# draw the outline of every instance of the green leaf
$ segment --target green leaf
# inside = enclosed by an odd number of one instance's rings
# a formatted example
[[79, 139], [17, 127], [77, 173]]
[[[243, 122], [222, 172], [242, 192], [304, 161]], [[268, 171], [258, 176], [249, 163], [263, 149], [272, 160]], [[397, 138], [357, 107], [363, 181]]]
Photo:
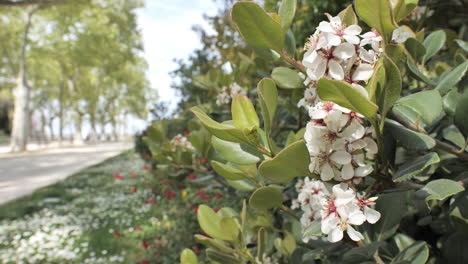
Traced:
[[257, 245], [258, 243], [257, 250], [257, 255], [260, 261], [264, 260], [263, 259], [263, 255], [267, 246], [268, 238], [268, 233], [266, 232], [264, 227], [260, 227], [257, 234]]
[[465, 139], [463, 135], [457, 127], [453, 125], [449, 125], [449, 126], [444, 128], [442, 132], [443, 138], [452, 143], [461, 149], [464, 149], [465, 147]]
[[402, 251], [414, 243], [415, 241], [413, 238], [407, 235], [401, 233], [397, 233], [393, 238], [397, 247], [398, 247], [399, 251]]
[[406, 212], [408, 208], [407, 201], [408, 191], [404, 192], [397, 192], [385, 194], [381, 194], [376, 202], [375, 209], [381, 213], [381, 218], [377, 223], [370, 226], [369, 229], [372, 235], [372, 241], [382, 241], [386, 240], [394, 235], [398, 228], [402, 218], [404, 217], [404, 212]]
[[291, 256], [294, 251], [296, 248], [297, 244], [295, 239], [291, 233], [287, 232], [283, 241], [282, 240], [282, 245], [286, 252], [288, 256]]
[[284, 46], [285, 32], [282, 28], [282, 26], [271, 17], [258, 5], [252, 2], [238, 2], [233, 6], [231, 14], [232, 19], [239, 32], [247, 43], [258, 48], [267, 48], [272, 49], [281, 54]]
[[398, 3], [396, 4], [394, 10], [393, 8], [393, 12], [396, 22], [398, 22], [403, 19], [407, 17], [414, 9], [417, 6], [418, 0], [397, 0]]
[[463, 51], [468, 52], [468, 42], [466, 42], [460, 39], [456, 39], [454, 40], [458, 45], [459, 47], [463, 49]]
[[228, 141], [223, 140], [213, 136], [211, 140], [214, 149], [226, 160], [233, 163], [241, 165], [246, 165], [255, 164], [259, 162], [263, 159], [262, 154], [251, 147], [247, 145]]
[[392, 32], [397, 27], [395, 22], [392, 16], [392, 11], [388, 0], [356, 0], [355, 5], [356, 11], [360, 18], [365, 21], [367, 25], [376, 29], [382, 35], [384, 43], [388, 43], [391, 37]]
[[285, 39], [285, 49], [288, 54], [293, 57], [294, 57], [296, 49], [296, 41], [294, 35], [294, 33], [290, 29], [286, 32]]
[[270, 79], [264, 78], [258, 83], [257, 88], [258, 95], [260, 103], [261, 110], [263, 118], [265, 131], [268, 133], [271, 129], [271, 125], [275, 114], [278, 102], [278, 92], [274, 81]]
[[249, 141], [245, 137], [243, 133], [240, 129], [227, 125], [223, 124], [217, 122], [212, 119], [198, 107], [192, 107], [190, 110], [196, 115], [207, 129], [210, 132], [217, 137], [224, 140], [233, 142], [237, 142], [241, 143], [242, 142], [246, 143]]
[[362, 246], [353, 248], [352, 249], [345, 252], [343, 256], [343, 260], [346, 260], [346, 263], [352, 264], [353, 263], [357, 263], [361, 264], [368, 263], [364, 261], [374, 260], [373, 257], [375, 253], [376, 253], [380, 246], [381, 246], [386, 243], [384, 242], [374, 242], [371, 244], [366, 244]]
[[442, 106], [442, 99], [439, 93], [433, 90], [429, 90], [416, 93], [400, 98], [395, 105], [393, 109], [395, 112], [399, 112], [401, 108], [405, 108], [410, 111], [412, 111], [416, 119], [414, 120], [408, 120], [411, 121], [416, 121], [420, 119], [424, 121], [428, 125], [434, 122], [441, 114], [443, 109]]
[[246, 178], [242, 171], [239, 170], [228, 165], [227, 165], [213, 160], [212, 159], [211, 164], [213, 168], [216, 172], [218, 174], [224, 178], [230, 180], [241, 180]]
[[437, 90], [442, 94], [440, 95], [444, 95], [448, 92], [464, 77], [466, 72], [468, 68], [468, 60], [465, 60], [464, 62], [453, 69], [447, 74], [442, 77], [438, 82], [436, 88], [435, 86], [435, 90]]
[[446, 179], [439, 179], [431, 181], [422, 188], [415, 193], [415, 197], [422, 200], [423, 199], [427, 201], [434, 200], [444, 200], [447, 198], [465, 190], [463, 186], [457, 182], [452, 180]]
[[385, 116], [392, 107], [395, 102], [400, 98], [400, 96], [402, 85], [402, 81], [400, 71], [396, 65], [389, 57], [385, 56], [383, 60], [383, 64], [385, 71], [385, 80], [384, 84], [379, 86], [380, 89], [377, 90], [376, 97], [380, 111], [381, 115]]
[[220, 226], [222, 231], [229, 237], [230, 237], [229, 241], [237, 241], [238, 239], [239, 231], [239, 227], [237, 223], [233, 218], [229, 217], [223, 217], [220, 222]]
[[436, 86], [436, 83], [421, 72], [418, 68], [412, 61], [413, 60], [408, 59], [407, 62], [407, 66], [410, 71], [412, 77], [413, 77], [416, 79], [432, 86]]
[[401, 252], [392, 260], [391, 264], [425, 264], [429, 257], [429, 249], [426, 243], [422, 241], [418, 241]]
[[286, 31], [291, 25], [295, 15], [297, 5], [296, 0], [282, 0], [278, 13], [281, 18], [283, 29]]
[[259, 119], [252, 103], [247, 96], [239, 94], [233, 97], [231, 106], [232, 116], [235, 127], [241, 129], [253, 127], [259, 127]]
[[286, 183], [290, 182], [293, 178], [301, 176], [311, 176], [309, 169], [309, 161], [310, 163], [309, 153], [305, 144], [303, 140], [291, 144], [286, 147], [281, 151], [272, 159], [264, 161], [259, 167], [259, 173], [264, 177], [272, 181], [282, 183]]
[[352, 4], [349, 4], [345, 9], [341, 11], [338, 15], [343, 23], [349, 26], [350, 25], [357, 25], [358, 23], [358, 19], [353, 9]]
[[395, 140], [401, 145], [405, 148], [411, 150], [427, 150], [432, 149], [435, 145], [435, 140], [431, 137], [425, 134], [413, 131], [392, 120], [387, 119], [385, 122], [385, 129], [388, 129]]
[[457, 127], [458, 127], [465, 137], [468, 137], [468, 115], [467, 117], [468, 111], [468, 91], [465, 91], [456, 107], [454, 118], [454, 122]]
[[257, 210], [267, 210], [272, 208], [281, 206], [282, 204], [282, 194], [278, 189], [274, 187], [266, 186], [267, 187], [262, 187], [258, 189], [252, 194], [250, 198], [249, 203], [251, 207]]
[[272, 78], [280, 88], [290, 89], [303, 88], [304, 88], [303, 81], [303, 80], [296, 71], [293, 70], [286, 67], [278, 67], [273, 70], [271, 77], [273, 77]]
[[197, 234], [193, 236], [197, 242], [206, 246], [216, 248], [222, 251], [229, 251], [230, 249], [224, 242], [218, 239], [214, 239], [201, 235]]
[[206, 254], [209, 259], [217, 263], [228, 264], [237, 264], [241, 263], [241, 260], [233, 255], [228, 253], [217, 251], [219, 250], [214, 250], [210, 248], [209, 248], [206, 250]]
[[346, 82], [331, 80], [325, 78], [321, 78], [318, 83], [317, 90], [319, 96], [322, 100], [334, 102], [341, 106], [362, 114], [366, 117], [370, 118], [376, 114], [378, 107], [352, 86]]
[[223, 231], [220, 224], [222, 218], [214, 212], [211, 208], [203, 204], [199, 206], [197, 213], [197, 218], [200, 226], [205, 233], [214, 238], [225, 240], [230, 240], [230, 236]]
[[198, 264], [198, 260], [195, 254], [192, 250], [186, 248], [186, 249], [183, 250], [180, 257], [180, 263], [183, 264]]
[[445, 111], [448, 115], [453, 116], [455, 115], [456, 108], [462, 96], [456, 89], [452, 89], [451, 91], [446, 94], [443, 98], [443, 106]]
[[423, 44], [426, 49], [426, 53], [424, 57], [422, 58], [422, 62], [423, 64], [432, 57], [439, 52], [442, 47], [444, 46], [446, 39], [446, 35], [444, 31], [442, 30], [438, 30], [436, 31], [435, 31], [430, 34], [424, 39]]
[[408, 161], [401, 165], [393, 176], [393, 182], [400, 182], [409, 180], [423, 172], [427, 168], [432, 165], [440, 162], [439, 156], [435, 152], [431, 152], [419, 157], [418, 157], [413, 160]]
[[406, 49], [407, 49], [409, 54], [417, 61], [421, 61], [419, 60], [425, 55], [426, 51], [425, 46], [417, 40], [414, 38], [410, 38], [406, 40], [404, 44]]
[[251, 183], [249, 181], [243, 180], [234, 180], [236, 181], [230, 180], [226, 180], [228, 184], [237, 190], [241, 191], [242, 192], [250, 192], [254, 190], [255, 190], [255, 186]]
[[315, 220], [308, 226], [304, 232], [303, 237], [314, 236], [314, 237], [318, 237], [323, 236], [323, 234], [321, 230], [321, 221], [317, 220]]

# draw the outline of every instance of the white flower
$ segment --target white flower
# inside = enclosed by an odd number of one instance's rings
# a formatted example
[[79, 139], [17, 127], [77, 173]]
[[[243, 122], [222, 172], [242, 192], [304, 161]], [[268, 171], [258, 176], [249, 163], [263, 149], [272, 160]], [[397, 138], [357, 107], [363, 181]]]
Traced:
[[360, 45], [361, 47], [366, 45], [371, 44], [372, 49], [377, 52], [382, 52], [381, 43], [383, 39], [382, 38], [380, 34], [374, 29], [373, 30], [362, 35], [360, 36], [363, 38], [360, 43]]
[[358, 37], [362, 30], [358, 25], [351, 25], [347, 27], [343, 24], [339, 16], [333, 17], [327, 13], [330, 22], [321, 21], [317, 29], [323, 32], [328, 33], [327, 36], [328, 43], [333, 46], [338, 46], [341, 42], [341, 38], [352, 44], [359, 44], [360, 41]]
[[393, 31], [392, 36], [392, 42], [399, 44], [404, 43], [407, 39], [411, 37], [411, 33], [407, 32], [404, 27], [399, 27]]
[[367, 198], [366, 196], [362, 196], [357, 199], [357, 204], [361, 209], [366, 217], [367, 222], [371, 223], [372, 224], [376, 223], [380, 218], [381, 216], [380, 212], [379, 212], [375, 210], [370, 207], [371, 205], [375, 205], [375, 201], [379, 198], [375, 197], [373, 197]]
[[355, 49], [353, 45], [349, 43], [343, 43], [339, 44], [332, 48], [317, 50], [310, 50], [305, 53], [302, 63], [307, 69], [306, 71], [308, 76], [311, 80], [316, 81], [323, 77], [327, 71], [330, 77], [336, 80], [344, 80], [344, 71], [342, 65], [340, 64], [342, 60], [348, 59], [352, 57], [355, 53]]

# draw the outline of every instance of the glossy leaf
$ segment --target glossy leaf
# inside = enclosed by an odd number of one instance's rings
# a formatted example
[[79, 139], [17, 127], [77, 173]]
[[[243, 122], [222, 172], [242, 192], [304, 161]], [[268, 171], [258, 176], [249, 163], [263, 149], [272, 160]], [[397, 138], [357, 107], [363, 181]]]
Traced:
[[264, 78], [260, 81], [257, 86], [257, 90], [260, 103], [261, 110], [263, 118], [265, 131], [268, 132], [271, 130], [271, 125], [273, 121], [275, 114], [278, 102], [278, 92], [275, 84], [273, 80]]
[[456, 89], [452, 89], [451, 91], [446, 94], [443, 98], [443, 107], [446, 113], [451, 116], [454, 116], [456, 111], [457, 106], [462, 97], [462, 93], [461, 95]]
[[305, 237], [310, 236], [318, 237], [323, 236], [323, 234], [321, 230], [321, 221], [317, 220], [315, 220], [308, 226], [304, 232], [303, 236]]
[[356, 11], [360, 18], [365, 21], [367, 25], [376, 29], [382, 36], [385, 43], [389, 42], [391, 35], [393, 31], [397, 27], [395, 22], [392, 16], [392, 11], [388, 0], [356, 0], [355, 5]]
[[233, 255], [231, 254], [215, 250], [209, 248], [206, 250], [206, 254], [209, 259], [218, 263], [229, 264], [237, 264], [241, 263], [241, 260]]
[[430, 91], [425, 91], [416, 93], [400, 98], [397, 102], [394, 107], [394, 111], [398, 111], [399, 108], [405, 108], [413, 112], [416, 120], [422, 119], [426, 124], [430, 124], [434, 122], [441, 114], [443, 110], [442, 105], [442, 99], [439, 93], [433, 90], [428, 90]]
[[427, 150], [431, 149], [435, 146], [435, 142], [433, 138], [425, 134], [413, 131], [392, 120], [385, 120], [385, 128], [389, 130], [394, 139], [401, 145], [405, 148], [411, 150]]
[[251, 45], [258, 48], [269, 48], [281, 53], [284, 46], [285, 33], [280, 24], [267, 14], [263, 8], [253, 2], [238, 2], [233, 6], [231, 16], [238, 30], [246, 42]]
[[412, 61], [408, 59], [407, 62], [407, 66], [410, 71], [411, 75], [416, 79], [432, 86], [436, 86], [436, 83], [432, 80], [430, 79], [418, 69], [418, 68]]
[[418, 241], [401, 252], [392, 260], [391, 264], [422, 264], [426, 263], [429, 257], [429, 249], [426, 243], [422, 241]]
[[286, 183], [292, 180], [293, 178], [301, 176], [311, 176], [309, 169], [309, 153], [305, 144], [302, 140], [291, 144], [286, 147], [281, 151], [272, 159], [264, 161], [259, 167], [259, 173], [264, 177], [272, 181], [282, 183]]
[[282, 26], [285, 31], [290, 27], [295, 15], [297, 5], [297, 1], [295, 0], [282, 0], [281, 3], [278, 13], [281, 18]]
[[415, 197], [419, 199], [423, 199], [427, 201], [434, 200], [444, 200], [447, 198], [465, 190], [463, 186], [457, 182], [452, 180], [446, 179], [439, 179], [431, 181], [422, 188], [415, 193]]
[[345, 82], [321, 78], [318, 83], [317, 90], [319, 96], [322, 100], [334, 102], [341, 106], [362, 114], [366, 117], [369, 118], [375, 115], [378, 108], [375, 104], [370, 101], [363, 95], [351, 85]]
[[254, 192], [250, 198], [249, 203], [252, 208], [259, 210], [265, 210], [281, 206], [282, 204], [282, 193], [276, 188], [268, 186], [264, 187], [262, 187], [258, 189]]
[[463, 49], [463, 51], [468, 52], [468, 42], [464, 41], [460, 39], [456, 39], [454, 40], [458, 45], [459, 47]]
[[431, 58], [440, 51], [440, 49], [444, 46], [446, 39], [446, 35], [444, 31], [442, 30], [437, 30], [428, 35], [423, 42], [424, 47], [426, 48], [426, 53], [424, 57], [422, 58], [422, 62], [424, 63]]
[[227, 183], [234, 188], [242, 192], [251, 192], [251, 191], [255, 190], [255, 186], [251, 183], [249, 181], [243, 180], [227, 180]]
[[229, 217], [223, 217], [220, 222], [220, 226], [222, 231], [229, 237], [230, 237], [229, 241], [235, 241], [238, 239], [239, 231], [239, 227], [237, 223], [233, 218]]
[[454, 118], [455, 125], [458, 127], [465, 137], [468, 137], [468, 116], [467, 118], [468, 110], [468, 91], [465, 91], [456, 107]]
[[440, 95], [444, 95], [457, 85], [457, 84], [465, 75], [468, 68], [468, 60], [465, 60], [464, 62], [453, 69], [447, 74], [442, 77], [438, 82], [436, 87], [434, 88], [437, 90], [442, 94]]
[[401, 165], [393, 176], [393, 182], [400, 182], [409, 180], [418, 175], [422, 172], [427, 168], [432, 165], [440, 162], [439, 156], [435, 152], [431, 152], [416, 158], [412, 160], [408, 161]]
[[407, 17], [414, 9], [417, 5], [418, 4], [418, 0], [396, 0], [397, 4], [395, 6], [393, 10], [394, 17], [397, 22]]
[[340, 17], [341, 21], [348, 26], [351, 25], [357, 25], [358, 23], [358, 19], [353, 9], [352, 4], [350, 4], [343, 10], [338, 14], [338, 17]]
[[384, 57], [383, 62], [383, 66], [385, 70], [385, 80], [384, 84], [379, 86], [381, 88], [377, 90], [377, 95], [376, 99], [378, 103], [379, 109], [382, 116], [386, 116], [387, 112], [391, 109], [393, 105], [400, 97], [401, 90], [402, 86], [402, 81], [400, 72], [398, 68], [394, 62], [388, 57]]
[[263, 259], [263, 255], [265, 252], [267, 246], [268, 238], [268, 234], [265, 229], [266, 228], [260, 227], [257, 233], [257, 245], [258, 243], [257, 250], [257, 255], [260, 261], [264, 260]]
[[231, 107], [232, 116], [235, 127], [241, 129], [253, 127], [259, 127], [259, 119], [257, 115], [256, 111], [252, 103], [247, 96], [239, 94], [233, 97]]
[[404, 44], [409, 53], [416, 61], [420, 61], [420, 60], [426, 53], [426, 49], [424, 45], [414, 38], [408, 38]]
[[212, 119], [198, 107], [192, 107], [191, 110], [200, 120], [207, 129], [209, 131], [214, 135], [219, 138], [223, 140], [234, 142], [248, 142], [243, 133], [240, 129], [228, 125], [222, 124], [217, 122]]
[[205, 233], [212, 237], [224, 240], [228, 240], [230, 239], [229, 235], [224, 232], [223, 231], [220, 225], [221, 217], [216, 214], [211, 208], [203, 204], [199, 206], [197, 213], [197, 218], [200, 226]]
[[211, 140], [214, 149], [219, 153], [220, 153], [223, 158], [228, 161], [236, 164], [245, 165], [255, 164], [261, 161], [262, 157], [261, 153], [260, 153], [253, 148], [247, 145], [228, 141], [223, 140], [213, 136]]
[[465, 139], [463, 135], [457, 127], [453, 125], [449, 125], [443, 129], [442, 134], [444, 139], [452, 143], [461, 149], [464, 149], [465, 147]]
[[180, 257], [180, 263], [183, 264], [198, 264], [198, 260], [196, 255], [195, 254], [192, 250], [186, 248], [186, 249], [183, 250]]
[[303, 80], [296, 71], [293, 70], [286, 67], [276, 67], [272, 72], [272, 78], [280, 88], [290, 89], [303, 88], [304, 88], [303, 81]]
[[230, 166], [213, 160], [212, 162], [211, 160], [211, 164], [213, 168], [216, 172], [218, 174], [224, 178], [228, 180], [241, 180], [246, 178], [242, 171], [239, 170]]

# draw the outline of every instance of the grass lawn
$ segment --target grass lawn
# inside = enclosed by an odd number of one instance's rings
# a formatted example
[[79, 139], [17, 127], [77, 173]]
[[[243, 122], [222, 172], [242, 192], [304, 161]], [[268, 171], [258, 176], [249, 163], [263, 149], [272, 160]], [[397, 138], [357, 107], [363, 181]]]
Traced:
[[[177, 263], [179, 254], [183, 248], [188, 247], [197, 251], [197, 246], [191, 234], [199, 231], [196, 219], [196, 211], [199, 204], [207, 203], [214, 207], [230, 196], [225, 187], [202, 183], [184, 178], [173, 183], [164, 171], [154, 171], [132, 150], [83, 170], [56, 184], [40, 189], [31, 195], [9, 203], [0, 207], [0, 263], [165, 263]], [[203, 186], [212, 186], [206, 191]], [[206, 175], [198, 175], [200, 179]]]

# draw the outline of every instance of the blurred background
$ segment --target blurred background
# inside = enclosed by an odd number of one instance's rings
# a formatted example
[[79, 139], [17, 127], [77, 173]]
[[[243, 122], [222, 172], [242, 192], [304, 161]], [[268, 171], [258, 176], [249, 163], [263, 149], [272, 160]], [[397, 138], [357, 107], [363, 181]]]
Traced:
[[[230, 0], [0, 0], [0, 205], [0, 263], [176, 263], [182, 247], [198, 247], [191, 235], [197, 228], [195, 213], [198, 204], [229, 198], [229, 192], [219, 193], [215, 190], [205, 190], [206, 184], [195, 185], [184, 194], [193, 197], [189, 206], [185, 199], [174, 199], [175, 193], [158, 181], [149, 163], [131, 151], [134, 135], [138, 139], [152, 121], [170, 118], [169, 133], [171, 137], [184, 132], [185, 124], [193, 117], [187, 110], [196, 104], [215, 108], [220, 115], [227, 112], [228, 105], [220, 107], [213, 104], [224, 88], [236, 83], [254, 95], [257, 81], [269, 74], [275, 63], [270, 54], [257, 53], [244, 43], [230, 21], [229, 10], [236, 1]], [[406, 19], [417, 31], [444, 28], [448, 39], [467, 39], [468, 0], [420, 0], [417, 9]], [[336, 14], [353, 2], [342, 0], [298, 0], [298, 6], [292, 29], [296, 41], [297, 59], [301, 59], [302, 46], [321, 21], [326, 19], [325, 13]], [[257, 1], [268, 11], [277, 11], [280, 0]], [[159, 198], [170, 200], [178, 204], [162, 203]], [[171, 210], [178, 216], [168, 216], [165, 212]], [[190, 181], [205, 175], [192, 175]], [[239, 204], [237, 196], [231, 203]], [[96, 163], [101, 165], [84, 169]], [[441, 63], [441, 71], [447, 67]]]

